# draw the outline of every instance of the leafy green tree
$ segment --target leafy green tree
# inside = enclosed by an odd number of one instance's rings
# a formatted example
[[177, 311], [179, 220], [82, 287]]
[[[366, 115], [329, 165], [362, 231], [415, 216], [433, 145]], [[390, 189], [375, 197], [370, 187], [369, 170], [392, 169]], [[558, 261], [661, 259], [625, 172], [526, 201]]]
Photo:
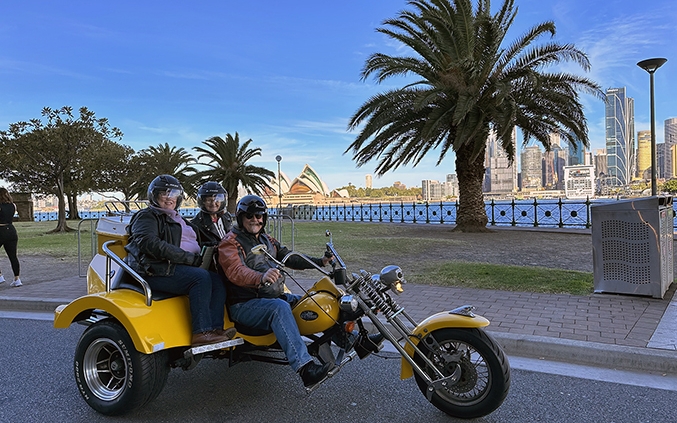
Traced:
[[677, 179], [672, 179], [668, 180], [660, 187], [660, 191], [666, 192], [672, 194], [677, 194]]
[[269, 187], [268, 181], [275, 176], [274, 172], [262, 167], [246, 164], [253, 158], [261, 155], [261, 148], [250, 148], [251, 138], [240, 145], [239, 134], [236, 132], [234, 137], [228, 133], [225, 140], [217, 135], [202, 142], [207, 147], [193, 147], [199, 154], [197, 159], [208, 159], [203, 163], [208, 169], [196, 173], [194, 180], [196, 186], [211, 179], [221, 183], [228, 193], [228, 212], [234, 213], [238, 196], [238, 186], [241, 185], [250, 192], [261, 194]]
[[570, 44], [560, 44], [553, 41], [533, 46], [536, 40], [547, 34], [555, 36], [555, 25], [550, 21], [538, 24], [508, 45], [504, 46], [505, 37], [517, 13], [513, 0], [505, 0], [496, 14], [491, 15], [490, 0], [477, 0], [475, 8], [470, 0], [417, 0], [407, 2], [414, 10], [401, 11], [397, 19], [387, 19], [377, 31], [405, 45], [414, 54], [400, 57], [377, 53], [368, 57], [361, 75], [363, 80], [373, 75], [378, 83], [395, 76], [415, 77], [414, 81], [404, 86], [375, 95], [364, 103], [350, 119], [349, 129], [361, 131], [345, 152], [352, 151], [358, 167], [378, 158], [376, 174], [381, 175], [402, 165], [416, 165], [432, 150], [439, 152], [438, 166], [451, 149], [454, 153], [460, 191], [456, 231], [486, 231], [487, 220], [482, 189], [486, 143], [490, 130], [494, 132], [512, 161], [516, 155], [512, 135], [515, 126], [521, 128], [525, 145], [532, 137], [550, 149], [550, 134], [555, 132], [573, 144], [574, 136], [588, 146], [587, 124], [579, 97], [580, 91], [604, 98], [599, 85], [588, 79], [567, 73], [545, 72], [545, 66], [572, 61], [588, 71], [590, 62], [585, 54]]
[[197, 161], [183, 148], [177, 148], [166, 143], [155, 146], [151, 146], [138, 152], [133, 163], [137, 177], [137, 179], [131, 186], [129, 192], [132, 197], [136, 195], [140, 199], [146, 199], [148, 186], [156, 176], [163, 174], [168, 174], [177, 178], [186, 190], [188, 194], [192, 194], [191, 189], [192, 178], [197, 171], [194, 165]]
[[[93, 190], [109, 200], [120, 202], [124, 202], [133, 200], [138, 197], [137, 188], [141, 166], [140, 168], [139, 159], [132, 148], [128, 146], [115, 143], [112, 143], [104, 147], [102, 162], [105, 163], [105, 172], [94, 173]], [[121, 198], [117, 193], [123, 194]]]
[[56, 196], [58, 203], [58, 219], [56, 228], [52, 232], [64, 232], [72, 230], [66, 223], [66, 196], [75, 184], [74, 179], [90, 178], [85, 172], [77, 176], [83, 169], [83, 163], [90, 159], [93, 147], [101, 145], [112, 138], [122, 138], [122, 132], [117, 128], [111, 127], [106, 118], [96, 118], [95, 113], [84, 107], [79, 108], [79, 116], [76, 118], [71, 107], [66, 106], [59, 109], [53, 109], [46, 107], [42, 110], [42, 119], [36, 118], [26, 122], [11, 123], [8, 130], [0, 132], [0, 176], [13, 184], [14, 188], [39, 194]]
[[[65, 177], [65, 189], [68, 202], [69, 220], [80, 220], [77, 199], [80, 194], [96, 191], [107, 191], [118, 190], [118, 186], [125, 188], [121, 183], [115, 183], [115, 179], [120, 173], [122, 168], [129, 168], [129, 156], [134, 152], [131, 148], [108, 139], [95, 140], [85, 147], [75, 162], [72, 169]], [[134, 169], [133, 177], [138, 179], [138, 169]]]

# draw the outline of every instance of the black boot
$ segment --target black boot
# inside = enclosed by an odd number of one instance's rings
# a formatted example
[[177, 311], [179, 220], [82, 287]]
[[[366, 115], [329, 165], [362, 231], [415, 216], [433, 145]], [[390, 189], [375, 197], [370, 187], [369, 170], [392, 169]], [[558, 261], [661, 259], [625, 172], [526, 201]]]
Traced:
[[305, 387], [309, 387], [316, 384], [324, 378], [328, 373], [330, 369], [331, 363], [326, 363], [322, 365], [318, 364], [313, 361], [311, 361], [300, 369], [299, 373], [301, 377]]
[[376, 333], [372, 334], [369, 334], [365, 337], [361, 335], [354, 347], [354, 348], [357, 353], [359, 358], [363, 359], [372, 353], [380, 351], [384, 337], [381, 333]]

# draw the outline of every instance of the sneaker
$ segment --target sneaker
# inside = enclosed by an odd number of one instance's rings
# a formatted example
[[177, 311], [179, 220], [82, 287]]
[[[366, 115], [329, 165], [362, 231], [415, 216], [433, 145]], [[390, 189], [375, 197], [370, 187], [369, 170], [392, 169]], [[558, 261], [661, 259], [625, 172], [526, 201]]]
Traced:
[[18, 287], [23, 285], [20, 279], [16, 279], [10, 283], [10, 287]]
[[0, 283], [6, 282], [5, 281], [4, 275], [0, 275]]

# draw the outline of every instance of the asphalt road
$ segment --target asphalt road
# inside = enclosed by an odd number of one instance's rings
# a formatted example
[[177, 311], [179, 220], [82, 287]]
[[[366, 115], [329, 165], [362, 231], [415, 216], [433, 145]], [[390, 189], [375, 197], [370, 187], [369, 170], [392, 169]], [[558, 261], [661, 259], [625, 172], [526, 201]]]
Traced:
[[[429, 404], [418, 390], [413, 380], [399, 381], [399, 359], [386, 360], [374, 357], [352, 363], [312, 394], [306, 395], [299, 379], [288, 367], [259, 363], [243, 363], [229, 369], [225, 361], [204, 360], [192, 371], [172, 370], [164, 390], [155, 401], [121, 419], [99, 415], [88, 407], [78, 393], [72, 376], [72, 358], [76, 343], [84, 328], [76, 324], [65, 331], [53, 329], [49, 321], [13, 319], [0, 319], [0, 421], [13, 423], [42, 421], [93, 422], [121, 421], [130, 422], [259, 422], [264, 421], [287, 422], [456, 422]], [[658, 389], [514, 369], [511, 390], [506, 402], [494, 413], [474, 422], [633, 422], [677, 422], [677, 389]], [[395, 357], [392, 353], [383, 352], [385, 356]]]

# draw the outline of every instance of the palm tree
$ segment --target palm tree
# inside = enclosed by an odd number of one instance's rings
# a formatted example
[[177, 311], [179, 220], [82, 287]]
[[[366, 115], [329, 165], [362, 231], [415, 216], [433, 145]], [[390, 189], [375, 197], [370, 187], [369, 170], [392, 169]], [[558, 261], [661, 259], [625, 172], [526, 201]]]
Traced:
[[570, 44], [547, 43], [532, 47], [533, 42], [545, 34], [555, 35], [555, 25], [550, 21], [538, 24], [504, 48], [504, 38], [517, 13], [513, 0], [505, 0], [496, 15], [490, 14], [490, 0], [478, 0], [474, 10], [470, 0], [415, 0], [408, 3], [415, 11], [402, 11], [397, 19], [387, 19], [378, 31], [404, 44], [415, 54], [407, 57], [396, 57], [378, 53], [368, 57], [361, 75], [363, 81], [373, 74], [378, 84], [393, 76], [415, 76], [417, 80], [400, 88], [375, 95], [364, 103], [351, 118], [348, 129], [353, 130], [361, 126], [360, 133], [346, 151], [351, 151], [359, 167], [376, 158], [378, 162], [375, 172], [380, 176], [402, 165], [411, 164], [415, 167], [431, 149], [439, 151], [438, 166], [450, 150], [454, 152], [460, 192], [456, 231], [486, 231], [487, 218], [482, 190], [486, 141], [490, 131], [494, 132], [512, 162], [516, 153], [511, 134], [516, 126], [522, 129], [524, 145], [533, 137], [550, 150], [550, 133], [557, 133], [575, 146], [573, 139], [578, 138], [588, 147], [587, 125], [578, 93], [582, 91], [603, 99], [604, 95], [598, 84], [588, 79], [571, 74], [545, 72], [544, 67], [571, 60], [587, 71], [590, 65], [587, 56]]
[[193, 175], [197, 172], [196, 168], [192, 166], [197, 161], [183, 148], [170, 147], [167, 143], [156, 146], [151, 146], [138, 152], [132, 161], [137, 169], [137, 174], [138, 178], [130, 192], [131, 196], [136, 195], [140, 198], [146, 198], [148, 186], [155, 177], [162, 174], [167, 174], [175, 176], [182, 184], [190, 194], [190, 188]]
[[208, 162], [203, 164], [209, 168], [197, 173], [193, 179], [198, 185], [209, 180], [219, 181], [228, 193], [227, 211], [234, 214], [238, 197], [238, 188], [240, 184], [249, 191], [261, 195], [269, 186], [268, 181], [275, 176], [274, 172], [265, 168], [246, 164], [252, 158], [261, 155], [261, 148], [248, 149], [253, 140], [249, 139], [240, 146], [239, 135], [236, 131], [234, 138], [231, 134], [226, 134], [226, 139], [216, 136], [208, 139], [203, 142], [207, 147], [193, 147], [199, 154], [198, 159], [207, 158]]

